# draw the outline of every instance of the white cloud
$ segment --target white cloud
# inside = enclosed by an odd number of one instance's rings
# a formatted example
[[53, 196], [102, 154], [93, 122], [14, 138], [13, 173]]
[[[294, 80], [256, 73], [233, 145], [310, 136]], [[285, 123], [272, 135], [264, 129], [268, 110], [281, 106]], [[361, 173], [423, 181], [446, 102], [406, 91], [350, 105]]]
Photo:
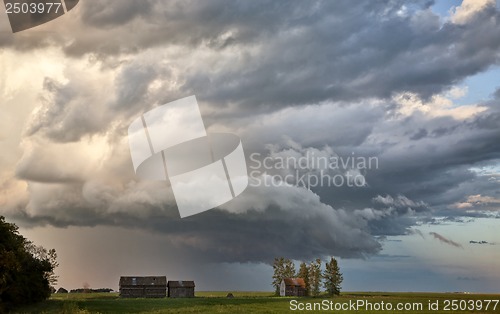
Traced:
[[461, 203], [456, 203], [455, 202], [454, 207], [458, 209], [464, 209], [471, 208], [474, 206], [470, 203], [465, 202], [459, 202]]
[[467, 198], [467, 202], [472, 203], [480, 203], [478, 204], [485, 203], [500, 203], [500, 199], [489, 196], [486, 196], [479, 194], [475, 195], [472, 195]]
[[488, 205], [492, 205], [494, 206], [500, 204], [500, 199], [494, 197], [478, 194], [474, 195], [469, 195], [466, 200], [465, 202], [457, 202], [452, 206], [458, 209], [465, 209], [472, 208], [480, 206]]
[[489, 7], [493, 7], [497, 4], [495, 0], [463, 0], [461, 5], [451, 10], [451, 22], [458, 24], [465, 24], [475, 15], [480, 12]]
[[373, 202], [381, 204], [388, 206], [403, 207], [409, 207], [407, 208], [416, 207], [423, 207], [428, 206], [422, 201], [418, 201], [416, 202], [410, 199], [403, 195], [397, 195], [394, 199], [392, 196], [388, 195], [384, 196], [378, 195], [377, 197], [373, 198]]
[[433, 96], [428, 100], [424, 100], [415, 93], [409, 92], [400, 93], [393, 96], [393, 101], [398, 104], [397, 113], [401, 115], [404, 118], [410, 116], [415, 113], [419, 112], [430, 118], [443, 117], [451, 117], [457, 120], [464, 120], [473, 117], [479, 113], [486, 111], [488, 109], [486, 106], [476, 105], [471, 105], [455, 106], [452, 100], [465, 96], [467, 92], [467, 88], [453, 87], [447, 91]]
[[461, 86], [463, 87], [457, 86], [453, 86], [446, 94], [447, 97], [454, 99], [458, 99], [463, 97], [467, 95], [468, 91], [468, 87], [466, 86]]

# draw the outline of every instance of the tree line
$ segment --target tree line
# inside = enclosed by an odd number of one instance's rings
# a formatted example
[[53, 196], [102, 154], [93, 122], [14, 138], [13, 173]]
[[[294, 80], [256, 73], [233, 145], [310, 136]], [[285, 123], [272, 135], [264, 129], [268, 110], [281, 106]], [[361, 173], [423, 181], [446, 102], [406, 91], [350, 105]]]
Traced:
[[108, 293], [113, 292], [113, 289], [107, 288], [89, 289], [91, 288], [82, 288], [72, 289], [69, 291], [63, 288], [59, 288], [57, 292], [58, 293]]
[[49, 297], [53, 288], [50, 286], [55, 284], [57, 280], [53, 270], [58, 266], [57, 259], [57, 255], [54, 249], [48, 250], [40, 246], [37, 246], [19, 234], [18, 227], [14, 224], [6, 222], [4, 217], [0, 215], [0, 313], [7, 312], [20, 305], [32, 303], [44, 300]]
[[281, 283], [284, 278], [302, 278], [305, 283], [306, 296], [318, 296], [321, 292], [321, 283], [327, 295], [339, 295], [341, 290], [341, 284], [343, 280], [343, 276], [341, 272], [336, 259], [332, 257], [329, 262], [325, 262], [325, 269], [322, 271], [322, 263], [321, 259], [316, 259], [308, 264], [305, 262], [301, 262], [297, 273], [295, 269], [295, 265], [292, 260], [282, 257], [274, 259], [273, 268], [274, 271], [272, 284], [275, 288], [275, 294], [279, 295]]

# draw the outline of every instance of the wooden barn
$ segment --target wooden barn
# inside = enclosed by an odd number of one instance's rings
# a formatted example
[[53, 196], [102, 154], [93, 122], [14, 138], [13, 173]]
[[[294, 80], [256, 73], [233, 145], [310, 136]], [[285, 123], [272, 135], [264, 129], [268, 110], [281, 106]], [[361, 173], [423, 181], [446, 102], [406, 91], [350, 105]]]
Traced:
[[167, 288], [168, 286], [168, 297], [177, 298], [187, 298], [194, 297], [195, 284], [194, 281], [168, 281]]
[[280, 296], [296, 296], [300, 297], [306, 295], [306, 288], [305, 283], [303, 278], [284, 278], [281, 283], [280, 288]]
[[167, 280], [165, 276], [148, 276], [144, 277], [132, 276], [120, 276], [119, 287], [120, 297], [125, 298], [162, 298], [166, 297]]

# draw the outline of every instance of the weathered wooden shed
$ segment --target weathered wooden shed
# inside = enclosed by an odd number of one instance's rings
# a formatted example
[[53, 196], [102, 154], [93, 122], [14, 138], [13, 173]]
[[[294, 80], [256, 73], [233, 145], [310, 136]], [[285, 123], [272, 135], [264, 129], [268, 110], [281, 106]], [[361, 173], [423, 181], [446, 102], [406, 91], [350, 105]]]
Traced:
[[167, 280], [165, 276], [148, 276], [144, 277], [134, 276], [121, 276], [119, 284], [120, 297], [125, 298], [162, 298], [166, 297]]
[[195, 285], [194, 281], [168, 281], [167, 288], [168, 286], [168, 297], [177, 298], [185, 298], [194, 297]]
[[307, 295], [306, 294], [306, 288], [305, 283], [303, 278], [284, 278], [281, 283], [280, 288], [280, 296], [298, 296], [298, 297]]

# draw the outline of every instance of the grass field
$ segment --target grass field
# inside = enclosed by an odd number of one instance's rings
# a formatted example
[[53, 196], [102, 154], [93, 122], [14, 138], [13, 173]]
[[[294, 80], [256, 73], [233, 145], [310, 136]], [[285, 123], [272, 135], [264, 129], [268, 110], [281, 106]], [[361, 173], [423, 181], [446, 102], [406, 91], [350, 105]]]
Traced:
[[[330, 298], [326, 297], [308, 298], [274, 297], [271, 292], [233, 292], [234, 298], [230, 299], [226, 298], [227, 292], [196, 292], [196, 298], [190, 299], [120, 299], [117, 293], [61, 294], [54, 294], [49, 300], [36, 305], [19, 309], [17, 313], [177, 313], [279, 313], [302, 312], [298, 310], [292, 311], [290, 307], [294, 299], [303, 306], [311, 306], [315, 303], [327, 302], [329, 307], [322, 311], [306, 311], [310, 313], [318, 312], [345, 313], [463, 313], [500, 313], [500, 302], [496, 301], [488, 303], [489, 307], [486, 311], [487, 300], [500, 300], [500, 295], [440, 293], [375, 293], [367, 292], [343, 293], [340, 297]], [[368, 302], [372, 305], [366, 304], [356, 310], [335, 310], [335, 306], [347, 305], [358, 302]], [[399, 303], [415, 309], [412, 310], [395, 310]], [[430, 300], [432, 304], [438, 302], [439, 310], [428, 310]], [[449, 310], [444, 309], [447, 302]], [[386, 310], [390, 305], [393, 310]], [[382, 301], [385, 307], [380, 307]], [[422, 309], [417, 309], [420, 303]], [[453, 312], [453, 307], [459, 309]], [[366, 309], [369, 305], [372, 309]], [[496, 305], [496, 309], [492, 308]]]

